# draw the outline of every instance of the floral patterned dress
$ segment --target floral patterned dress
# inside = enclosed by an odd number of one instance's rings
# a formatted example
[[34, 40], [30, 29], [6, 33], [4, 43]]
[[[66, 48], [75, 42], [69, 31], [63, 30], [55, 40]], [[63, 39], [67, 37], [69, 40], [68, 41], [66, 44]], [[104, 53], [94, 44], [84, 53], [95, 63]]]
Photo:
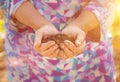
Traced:
[[[90, 0], [90, 2], [86, 5], [85, 9], [89, 10], [96, 14], [97, 17], [100, 22], [101, 28], [101, 35], [102, 37], [100, 42], [99, 43], [93, 42], [90, 41], [86, 43], [86, 45], [85, 49], [83, 53], [75, 57], [66, 60], [58, 59], [49, 59], [41, 55], [34, 50], [33, 47], [35, 33], [33, 29], [20, 23], [19, 26], [23, 26], [27, 28], [26, 29], [17, 31], [16, 29], [17, 27], [12, 20], [13, 20], [13, 16], [18, 7], [24, 2], [28, 0], [0, 0], [0, 6], [6, 11], [5, 16], [5, 22], [6, 36], [5, 47], [7, 59], [6, 58], [7, 64], [7, 76], [8, 82], [115, 82], [115, 72], [114, 68], [113, 55], [111, 52], [111, 46], [108, 44], [106, 34], [108, 31], [108, 29], [112, 23], [112, 19], [113, 13], [111, 5], [113, 5], [108, 1], [110, 0]], [[64, 26], [78, 10], [80, 10], [82, 5], [87, 1], [85, 0], [29, 0], [40, 13], [47, 19], [52, 23], [55, 25], [58, 30], [62, 29]]]

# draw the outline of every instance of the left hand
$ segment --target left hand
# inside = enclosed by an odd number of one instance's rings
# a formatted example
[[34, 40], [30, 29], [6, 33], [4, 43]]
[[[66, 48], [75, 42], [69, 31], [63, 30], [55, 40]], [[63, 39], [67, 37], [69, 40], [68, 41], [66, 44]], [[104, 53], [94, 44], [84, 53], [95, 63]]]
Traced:
[[43, 26], [38, 29], [35, 33], [34, 45], [34, 49], [40, 54], [44, 55], [44, 56], [52, 58], [56, 57], [59, 51], [58, 46], [55, 41], [51, 41], [53, 40], [46, 42], [42, 42], [43, 38], [48, 37], [52, 35], [55, 35], [59, 33], [59, 32], [52, 24], [48, 24], [48, 25]]
[[73, 56], [81, 54], [84, 50], [85, 43], [85, 39], [86, 35], [84, 31], [79, 28], [78, 26], [74, 25], [69, 25], [64, 29], [63, 29], [61, 33], [66, 35], [71, 36], [75, 38], [76, 38], [75, 43], [70, 42], [72, 41], [67, 40], [63, 41], [65, 42], [60, 45], [60, 46], [62, 50], [62, 51], [59, 52], [59, 55], [62, 55], [60, 56], [64, 55], [64, 58], [62, 59], [65, 59], [73, 57]]

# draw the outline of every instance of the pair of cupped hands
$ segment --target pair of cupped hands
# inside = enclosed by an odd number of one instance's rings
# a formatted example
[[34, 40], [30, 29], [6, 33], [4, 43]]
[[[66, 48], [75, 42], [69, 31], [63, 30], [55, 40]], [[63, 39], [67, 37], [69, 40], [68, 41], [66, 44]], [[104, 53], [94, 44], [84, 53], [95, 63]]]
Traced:
[[[85, 41], [85, 39], [86, 35], [84, 31], [80, 29], [81, 28], [75, 25], [67, 25], [62, 31], [58, 31], [54, 25], [50, 24], [49, 25], [45, 25], [40, 28], [35, 32], [34, 47], [35, 50], [42, 55], [46, 57], [52, 58], [56, 58], [59, 54], [60, 57], [58, 58], [65, 59], [71, 58], [80, 54], [84, 51]], [[43, 43], [42, 44], [42, 40], [44, 37], [48, 37], [52, 35], [56, 35], [57, 34], [63, 34], [68, 36], [69, 35], [75, 38], [75, 43], [74, 43], [71, 41], [66, 39], [63, 43], [60, 44], [60, 47], [55, 41], [51, 41], [53, 40]]]

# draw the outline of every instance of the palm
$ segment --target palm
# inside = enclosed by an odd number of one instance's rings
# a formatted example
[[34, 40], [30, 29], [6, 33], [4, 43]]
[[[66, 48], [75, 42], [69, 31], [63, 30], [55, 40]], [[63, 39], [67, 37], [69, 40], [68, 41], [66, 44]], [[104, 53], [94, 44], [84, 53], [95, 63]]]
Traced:
[[[62, 34], [65, 34], [73, 37], [77, 39], [75, 40], [77, 41], [78, 38], [80, 40], [81, 38], [81, 43], [85, 38], [85, 32], [80, 29], [79, 27], [75, 26], [70, 26], [66, 27], [64, 30], [63, 28]], [[78, 42], [76, 42], [76, 43], [77, 43]]]
[[57, 29], [52, 25], [51, 26], [47, 26], [41, 27], [37, 32], [36, 30], [35, 39], [35, 43], [34, 41], [35, 45], [40, 45], [42, 40], [44, 37], [48, 37], [52, 35], [55, 35], [59, 33]]

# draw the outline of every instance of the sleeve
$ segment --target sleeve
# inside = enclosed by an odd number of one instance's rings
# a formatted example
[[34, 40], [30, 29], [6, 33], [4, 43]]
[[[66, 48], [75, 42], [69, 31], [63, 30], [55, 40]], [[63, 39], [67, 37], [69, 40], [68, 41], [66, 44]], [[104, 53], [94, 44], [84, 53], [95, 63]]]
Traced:
[[16, 31], [18, 31], [18, 28], [15, 28], [20, 26], [21, 28], [25, 26], [25, 25], [21, 23], [15, 18], [14, 19], [14, 15], [16, 11], [24, 2], [29, 1], [32, 3], [33, 3], [33, 0], [10, 0], [10, 1], [9, 5], [10, 3], [9, 10], [10, 22], [11, 26], [10, 29], [12, 29]]
[[10, 15], [14, 15], [16, 10], [26, 1], [29, 1], [27, 0], [11, 0], [10, 5], [9, 13]]
[[90, 0], [88, 4], [86, 5], [85, 9], [88, 10], [92, 11], [97, 17], [100, 23], [101, 31], [101, 32], [105, 34], [110, 28], [113, 22], [114, 16], [114, 7], [113, 3], [109, 0]]
[[0, 0], [0, 7], [1, 9], [4, 4], [4, 1], [2, 0]]
[[3, 8], [5, 1], [4, 0], [0, 0], [0, 8]]
[[34, 6], [34, 2], [37, 0], [10, 0], [9, 13], [10, 15], [14, 15], [16, 11], [25, 1], [30, 1]]
[[6, 9], [6, 0], [0, 0], [0, 8], [4, 10]]

